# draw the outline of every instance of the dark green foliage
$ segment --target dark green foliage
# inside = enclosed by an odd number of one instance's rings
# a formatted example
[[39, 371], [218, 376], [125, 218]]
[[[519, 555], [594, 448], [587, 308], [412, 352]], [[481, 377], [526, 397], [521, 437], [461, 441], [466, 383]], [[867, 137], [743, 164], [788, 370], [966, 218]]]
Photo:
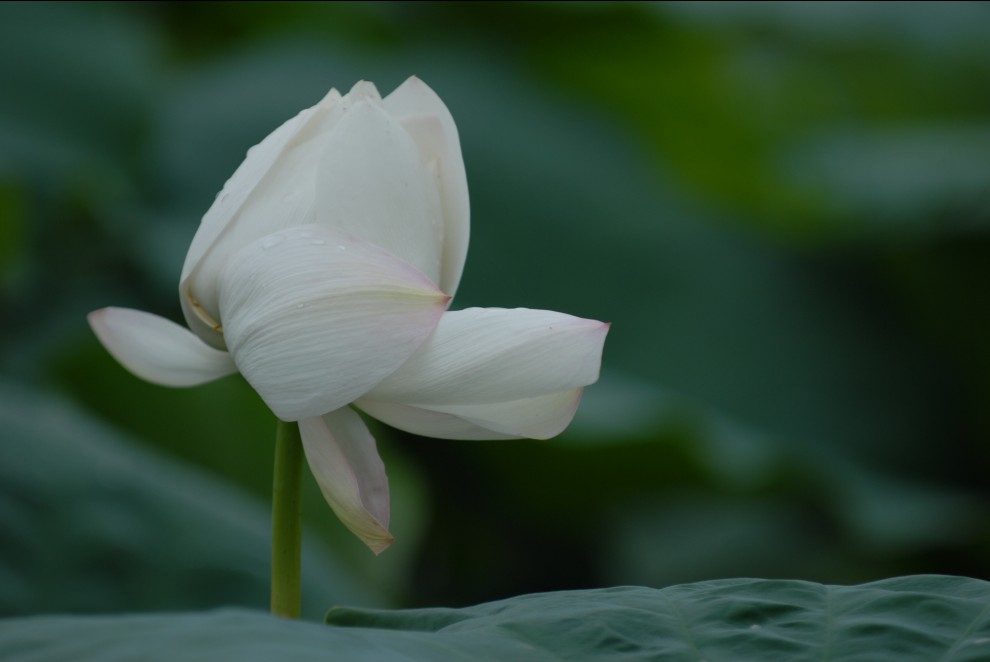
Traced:
[[[262, 606], [268, 603], [271, 516], [265, 504], [237, 492], [216, 479], [142, 449], [109, 428], [99, 424], [55, 398], [40, 398], [6, 384], [0, 384], [0, 426], [4, 437], [0, 447], [0, 526], [4, 532], [0, 555], [0, 616], [44, 612], [109, 612], [206, 608], [224, 605]], [[329, 602], [369, 602], [373, 599], [342, 571], [321, 546], [312, 543], [304, 552], [305, 609], [313, 616]]]

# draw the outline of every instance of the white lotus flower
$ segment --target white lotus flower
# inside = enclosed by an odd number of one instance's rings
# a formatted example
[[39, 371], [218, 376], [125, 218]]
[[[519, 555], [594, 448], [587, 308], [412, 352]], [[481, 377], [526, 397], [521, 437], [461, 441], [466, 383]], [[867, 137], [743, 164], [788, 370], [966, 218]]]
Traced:
[[289, 120], [251, 150], [204, 217], [186, 257], [178, 290], [188, 329], [146, 312], [110, 307], [90, 313], [89, 321], [99, 339], [115, 358], [138, 377], [167, 386], [194, 386], [239, 370], [281, 420], [298, 422], [308, 462], [329, 504], [348, 527], [377, 554], [390, 544], [388, 482], [371, 433], [349, 404], [397, 428], [428, 436], [460, 439], [547, 438], [562, 432], [574, 415], [583, 387], [597, 380], [607, 324], [548, 311], [492, 309], [445, 310], [460, 281], [470, 232], [467, 186], [456, 127], [444, 103], [422, 82], [412, 77], [383, 100], [371, 83], [359, 82], [345, 97], [333, 90], [315, 106]]

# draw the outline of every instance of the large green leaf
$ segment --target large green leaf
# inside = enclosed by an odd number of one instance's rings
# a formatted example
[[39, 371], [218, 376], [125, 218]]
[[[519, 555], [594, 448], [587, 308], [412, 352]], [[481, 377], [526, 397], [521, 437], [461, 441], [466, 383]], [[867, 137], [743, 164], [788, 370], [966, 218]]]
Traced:
[[168, 660], [404, 660], [643, 660], [729, 662], [788, 660], [899, 662], [914, 660], [953, 662], [988, 659], [990, 652], [990, 584], [976, 579], [941, 576], [917, 576], [891, 579], [859, 586], [827, 586], [805, 582], [734, 579], [656, 589], [631, 587], [536, 594], [460, 609], [426, 609], [401, 611], [334, 609], [327, 616], [331, 627], [281, 620], [258, 613], [226, 610], [208, 613], [153, 616], [20, 618], [0, 623], [0, 658], [96, 660], [117, 659]]

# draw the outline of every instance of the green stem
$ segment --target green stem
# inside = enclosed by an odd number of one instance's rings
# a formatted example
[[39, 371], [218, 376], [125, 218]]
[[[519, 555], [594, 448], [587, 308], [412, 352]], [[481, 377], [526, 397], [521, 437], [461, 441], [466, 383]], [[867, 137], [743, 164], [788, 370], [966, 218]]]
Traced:
[[298, 424], [279, 420], [276, 435], [272, 506], [273, 511], [271, 614], [287, 618], [298, 618], [300, 613], [301, 590], [300, 585], [302, 524], [301, 481], [304, 456]]

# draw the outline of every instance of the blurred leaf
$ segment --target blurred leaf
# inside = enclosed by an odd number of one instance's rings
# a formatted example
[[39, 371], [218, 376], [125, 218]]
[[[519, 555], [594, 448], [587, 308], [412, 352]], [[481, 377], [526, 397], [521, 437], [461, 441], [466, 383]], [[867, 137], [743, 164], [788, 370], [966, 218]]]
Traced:
[[708, 407], [695, 403], [684, 397], [605, 366], [600, 380], [585, 392], [580, 407], [560, 446], [564, 450], [576, 444], [619, 445], [647, 437], [670, 444], [683, 445], [686, 452], [726, 486], [748, 488], [767, 484], [784, 469], [783, 464], [801, 460], [801, 456], [809, 453], [804, 444], [789, 442], [754, 431]]
[[12, 181], [0, 177], [0, 306], [6, 301], [9, 291], [17, 284], [24, 265], [26, 236], [29, 219], [24, 191]]
[[[294, 35], [293, 41], [332, 41], [384, 47], [406, 36], [402, 19], [403, 9], [394, 7], [391, 3], [285, 3], [263, 2], [245, 4], [233, 11], [223, 3], [164, 2], [134, 5], [130, 9], [149, 20], [166, 27], [175, 43], [177, 56], [197, 63], [218, 53], [224, 54], [237, 49], [245, 43], [262, 43], [284, 40], [286, 34]], [[212, 27], [221, 23], [226, 29], [220, 34]]]
[[655, 660], [676, 661], [723, 660], [763, 662], [799, 660], [897, 662], [938, 660], [956, 662], [986, 659], [990, 621], [985, 604], [990, 597], [990, 585], [979, 580], [940, 576], [919, 576], [890, 579], [860, 586], [826, 586], [804, 582], [737, 579], [678, 586], [662, 590], [629, 587], [529, 595], [463, 609], [428, 609], [401, 611], [334, 609], [327, 615], [328, 626], [279, 619], [257, 613], [237, 611], [151, 616], [21, 618], [0, 622], [0, 655], [80, 660], [130, 659], [161, 660], [372, 660], [379, 662], [418, 660]]
[[5, 90], [0, 102], [0, 166], [48, 176], [91, 177], [95, 168], [104, 172], [97, 177], [121, 177], [126, 165], [118, 159], [131, 155], [140, 136], [153, 93], [152, 85], [158, 41], [152, 32], [120, 11], [95, 3], [17, 3], [0, 6], [0, 89]]
[[985, 26], [990, 17], [987, 7], [978, 3], [954, 3], [950, 5], [935, 3], [849, 3], [805, 2], [797, 3], [716, 1], [703, 3], [677, 1], [664, 3], [657, 8], [658, 12], [673, 14], [690, 21], [712, 25], [773, 29], [800, 39], [833, 40], [841, 42], [851, 39], [879, 39], [914, 48], [930, 49], [936, 52], [990, 52], [990, 47], [985, 38]]
[[869, 473], [855, 466], [846, 466], [840, 471], [832, 471], [823, 486], [833, 499], [832, 504], [844, 523], [860, 543], [872, 546], [881, 553], [897, 553], [911, 548], [963, 546], [981, 539], [979, 532], [988, 515], [986, 500], [971, 494], [964, 494], [956, 489]]
[[[0, 429], [5, 437], [0, 447], [0, 531], [5, 542], [0, 551], [0, 613], [9, 615], [48, 611], [81, 612], [197, 608], [225, 605], [261, 606], [268, 602], [270, 538], [269, 513], [261, 504], [211, 478], [143, 450], [59, 400], [0, 383]], [[304, 548], [304, 610], [310, 613], [330, 601], [371, 603], [371, 596], [348, 576], [323, 547], [310, 541]]]
[[827, 576], [847, 581], [860, 581], [876, 576], [883, 565], [858, 559], [859, 563], [848, 563], [836, 543], [838, 537], [828, 516], [810, 507], [806, 495], [792, 494], [790, 500], [764, 495], [731, 494], [721, 495], [700, 491], [672, 490], [662, 498], [643, 497], [617, 509], [602, 529], [602, 576], [608, 584], [644, 583], [653, 586], [666, 586], [687, 582], [738, 576], [757, 576], [773, 578], [804, 577], [811, 579]]
[[[550, 2], [527, 14], [522, 28], [517, 14], [503, 7], [474, 9], [474, 19], [537, 38], [518, 40], [520, 49], [553, 87], [568, 90], [577, 103], [603, 108], [631, 125], [688, 194], [708, 207], [732, 211], [720, 220], [758, 227], [785, 238], [811, 242], [868, 231], [896, 232], [898, 216], [906, 207], [898, 201], [879, 215], [886, 223], [874, 223], [869, 216], [850, 217], [848, 205], [831, 199], [841, 175], [819, 181], [815, 165], [785, 157], [816, 136], [850, 131], [867, 139], [854, 150], [867, 169], [893, 155], [882, 139], [893, 130], [910, 133], [984, 122], [990, 107], [990, 49], [984, 36], [990, 27], [990, 11], [981, 4], [869, 3], [754, 3], [598, 3], [582, 12]], [[976, 180], [987, 186], [986, 168], [974, 172], [955, 167], [926, 169], [935, 182], [915, 189], [915, 170], [943, 158], [948, 150], [937, 142], [915, 143], [908, 159], [880, 175], [884, 192], [895, 189], [928, 207]], [[869, 183], [858, 181], [839, 197], [855, 196]], [[987, 159], [971, 151], [967, 161], [985, 165]], [[973, 202], [964, 195], [954, 203], [967, 209]], [[918, 210], [911, 207], [905, 220], [914, 221]], [[881, 192], [872, 202], [891, 202]], [[852, 165], [850, 176], [863, 169]]]
[[990, 228], [990, 124], [961, 126], [957, 124], [949, 126], [843, 130], [834, 129], [793, 146], [787, 169], [790, 186], [818, 189], [824, 207], [837, 217], [859, 223], [856, 232], [944, 233], [961, 228]]

